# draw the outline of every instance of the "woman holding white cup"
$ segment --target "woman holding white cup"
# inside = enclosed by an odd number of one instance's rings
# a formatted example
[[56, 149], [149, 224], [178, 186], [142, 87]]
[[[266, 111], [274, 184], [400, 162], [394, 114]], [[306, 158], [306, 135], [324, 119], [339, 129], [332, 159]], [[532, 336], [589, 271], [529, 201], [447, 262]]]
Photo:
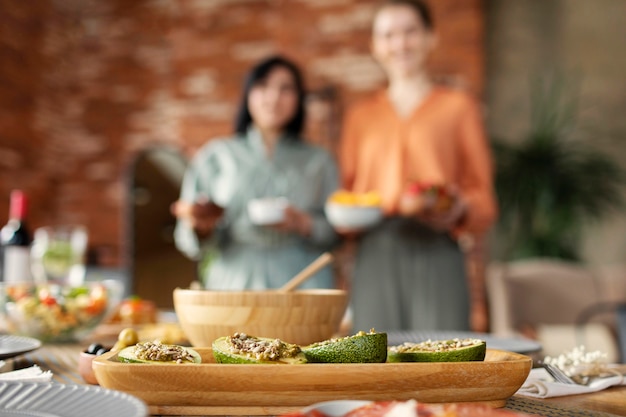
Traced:
[[[199, 261], [214, 256], [200, 278], [208, 289], [260, 289], [280, 287], [330, 247], [336, 241], [336, 234], [325, 218], [323, 207], [328, 196], [338, 188], [338, 170], [332, 157], [324, 150], [306, 143], [301, 136], [305, 118], [305, 92], [299, 69], [290, 61], [278, 55], [262, 61], [250, 71], [246, 82], [233, 137], [211, 140], [196, 153], [185, 175], [180, 198], [171, 209], [178, 219], [175, 235], [176, 245], [183, 253]], [[334, 286], [332, 271], [327, 267], [306, 283], [304, 287], [330, 288]]]

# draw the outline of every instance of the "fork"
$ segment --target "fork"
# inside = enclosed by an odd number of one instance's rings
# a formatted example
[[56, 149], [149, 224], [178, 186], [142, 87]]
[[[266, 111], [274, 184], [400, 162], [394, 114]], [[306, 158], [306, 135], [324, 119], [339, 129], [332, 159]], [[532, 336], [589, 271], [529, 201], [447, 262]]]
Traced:
[[544, 362], [540, 362], [540, 364], [554, 379], [557, 382], [565, 384], [572, 384], [576, 385], [578, 383], [575, 381], [559, 368], [556, 366]]

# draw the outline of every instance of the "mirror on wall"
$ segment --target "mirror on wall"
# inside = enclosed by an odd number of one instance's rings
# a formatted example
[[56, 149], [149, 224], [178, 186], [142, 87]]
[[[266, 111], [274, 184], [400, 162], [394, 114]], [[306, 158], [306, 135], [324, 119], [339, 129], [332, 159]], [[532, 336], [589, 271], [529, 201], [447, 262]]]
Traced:
[[159, 309], [173, 309], [172, 291], [177, 287], [188, 287], [191, 282], [196, 279], [196, 263], [182, 255], [174, 245], [173, 234], [176, 220], [170, 212], [170, 205], [178, 198], [187, 160], [178, 150], [162, 146], [158, 146], [141, 151], [134, 160], [130, 172], [130, 191], [128, 220], [129, 272], [129, 294], [154, 301]]

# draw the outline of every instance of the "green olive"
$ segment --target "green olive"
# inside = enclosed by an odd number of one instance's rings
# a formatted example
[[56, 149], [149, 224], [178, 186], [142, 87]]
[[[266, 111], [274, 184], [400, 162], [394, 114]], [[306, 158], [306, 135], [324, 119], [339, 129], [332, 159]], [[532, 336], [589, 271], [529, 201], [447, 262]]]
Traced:
[[131, 328], [125, 328], [119, 333], [118, 337], [118, 341], [122, 343], [127, 346], [130, 346], [138, 343], [138, 335], [135, 329]]

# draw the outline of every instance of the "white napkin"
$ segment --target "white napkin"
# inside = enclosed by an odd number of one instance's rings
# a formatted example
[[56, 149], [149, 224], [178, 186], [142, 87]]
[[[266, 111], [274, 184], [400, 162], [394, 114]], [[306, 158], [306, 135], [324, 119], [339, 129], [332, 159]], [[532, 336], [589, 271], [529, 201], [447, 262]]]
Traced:
[[[5, 372], [0, 373], [0, 381], [9, 381], [32, 382], [50, 382], [52, 375], [52, 371], [42, 371], [40, 367], [36, 365], [31, 366], [31, 367], [13, 371]], [[4, 367], [5, 363], [4, 361], [0, 361], [0, 370]]]
[[554, 382], [553, 378], [542, 368], [533, 368], [527, 379], [516, 394], [519, 395], [538, 398], [546, 398], [589, 393], [603, 390], [611, 386], [626, 385], [626, 378], [622, 375], [611, 376], [593, 379], [588, 385], [580, 385], [566, 384]]

